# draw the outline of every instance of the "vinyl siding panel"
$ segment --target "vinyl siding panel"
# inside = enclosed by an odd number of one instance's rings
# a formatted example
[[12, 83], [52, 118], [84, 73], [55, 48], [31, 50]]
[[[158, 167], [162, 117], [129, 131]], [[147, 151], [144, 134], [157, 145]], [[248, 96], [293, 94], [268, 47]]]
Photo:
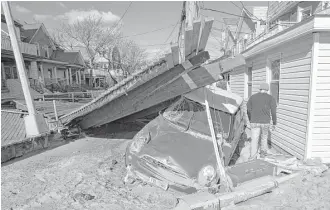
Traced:
[[244, 85], [245, 81], [244, 78], [245, 70], [245, 66], [243, 65], [241, 66], [236, 68], [231, 72], [230, 77], [230, 88], [232, 92], [237, 94], [244, 98]]
[[320, 157], [325, 162], [330, 162], [330, 33], [322, 32], [324, 33], [320, 33], [319, 46], [318, 63], [317, 70], [315, 73], [316, 82], [315, 101], [315, 108], [313, 121], [312, 136], [312, 146], [311, 153], [312, 157]]

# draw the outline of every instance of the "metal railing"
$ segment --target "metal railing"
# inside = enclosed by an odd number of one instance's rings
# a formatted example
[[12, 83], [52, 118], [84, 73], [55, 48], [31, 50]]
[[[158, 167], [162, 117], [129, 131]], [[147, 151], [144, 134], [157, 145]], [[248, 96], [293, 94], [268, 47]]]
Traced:
[[[38, 54], [37, 49], [38, 49], [37, 45], [33, 44], [31, 44], [19, 41], [18, 43], [19, 43], [20, 48], [21, 52], [26, 54], [33, 55], [37, 56]], [[1, 49], [6, 50], [13, 51], [10, 39], [10, 37], [6, 35], [2, 34], [1, 35]]]
[[42, 95], [43, 99], [43, 101], [58, 100], [62, 100], [66, 101], [75, 102], [83, 100], [92, 100], [105, 91], [101, 90], [103, 91], [97, 91], [79, 92], [72, 92], [62, 93], [44, 94]]
[[251, 39], [246, 42], [245, 49], [247, 49], [273, 36], [286, 29], [291, 27], [292, 26], [298, 22], [280, 22], [270, 29], [267, 33], [265, 32], [262, 33], [256, 37]]

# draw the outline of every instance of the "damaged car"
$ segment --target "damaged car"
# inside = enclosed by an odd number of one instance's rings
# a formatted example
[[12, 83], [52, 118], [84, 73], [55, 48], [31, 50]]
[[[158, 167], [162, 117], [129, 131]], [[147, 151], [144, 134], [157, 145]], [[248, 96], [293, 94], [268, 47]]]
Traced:
[[170, 188], [174, 190], [187, 193], [191, 193], [216, 185], [219, 181], [219, 172], [207, 117], [205, 105], [205, 98], [209, 103], [214, 129], [218, 139], [218, 143], [222, 142], [222, 148], [224, 160], [224, 165], [228, 165], [235, 151], [236, 147], [244, 132], [246, 124], [242, 108], [243, 100], [240, 96], [224, 90], [210, 86], [207, 86], [193, 91], [183, 96], [166, 109], [160, 112], [158, 116], [147, 124], [144, 128], [137, 133], [126, 149], [126, 166], [128, 171], [125, 179], [138, 179], [162, 188], [166, 190]]

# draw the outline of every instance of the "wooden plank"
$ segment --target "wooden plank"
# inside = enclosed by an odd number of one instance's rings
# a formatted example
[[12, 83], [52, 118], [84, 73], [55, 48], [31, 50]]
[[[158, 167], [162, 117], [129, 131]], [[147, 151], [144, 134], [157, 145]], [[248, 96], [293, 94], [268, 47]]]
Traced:
[[329, 133], [329, 128], [327, 127], [317, 128], [319, 127], [314, 127], [313, 130], [313, 134], [324, 134]]
[[298, 130], [297, 129], [293, 127], [287, 126], [286, 125], [281, 123], [282, 124], [278, 123], [277, 127], [281, 130], [289, 132], [293, 134], [302, 138], [305, 138], [306, 137], [306, 133], [302, 131]]
[[278, 107], [278, 109], [282, 109], [293, 112], [294, 113], [298, 113], [307, 115], [307, 109], [300, 108], [296, 107], [289, 106], [284, 104], [280, 104]]
[[311, 58], [306, 58], [302, 59], [286, 63], [281, 63], [281, 69], [285, 69], [287, 68], [301, 66], [306, 65], [310, 65], [311, 63]]
[[[310, 85], [309, 83], [307, 84], [298, 84], [300, 85], [294, 84], [280, 84], [280, 88], [282, 89], [301, 90], [309, 90]], [[330, 88], [330, 83], [329, 85], [329, 90]]]
[[330, 148], [330, 145], [328, 141], [330, 140], [328, 139], [317, 140], [313, 139], [313, 147], [316, 146], [329, 146]]
[[[288, 137], [293, 141], [296, 141], [303, 145], [305, 144], [305, 136], [301, 136], [295, 135], [296, 134], [288, 130], [283, 129], [282, 127], [279, 127], [275, 129], [277, 129], [276, 135], [280, 133], [282, 135], [286, 137], [287, 136]], [[288, 138], [284, 138], [286, 139]]]
[[330, 116], [314, 116], [314, 121], [315, 123], [320, 122], [329, 122], [330, 124]]
[[314, 115], [317, 116], [330, 115], [330, 109], [318, 109], [314, 111]]
[[[127, 95], [123, 95], [105, 104], [85, 115], [81, 117], [80, 125], [84, 129], [94, 126], [105, 124], [124, 117], [148, 108], [190, 91], [191, 89], [181, 76], [182, 74], [187, 72], [181, 64], [147, 81], [139, 86], [128, 91]], [[189, 60], [192, 65], [197, 67], [206, 60], [209, 59], [209, 55], [205, 50]], [[188, 71], [200, 71], [208, 67], [199, 67]], [[203, 85], [210, 84], [208, 78], [202, 79], [206, 81]], [[220, 72], [220, 67], [218, 63], [218, 67], [214, 71]], [[166, 84], [174, 78], [178, 78], [169, 84]], [[211, 81], [215, 81], [215, 80], [210, 73]]]
[[303, 158], [304, 151], [302, 151], [298, 148], [297, 148], [294, 146], [289, 144], [288, 142], [284, 141], [276, 136], [275, 135], [273, 139], [272, 137], [272, 145], [273, 143], [285, 151], [299, 158]]
[[318, 89], [320, 90], [317, 90], [315, 94], [317, 98], [318, 97], [330, 97], [330, 91], [328, 90]]
[[330, 77], [326, 77], [325, 76], [321, 77], [317, 77], [316, 80], [317, 80], [316, 83], [317, 85], [322, 84], [330, 84]]
[[322, 97], [318, 96], [315, 98], [315, 102], [318, 103], [330, 103], [330, 94], [329, 92], [329, 96], [326, 96]]
[[319, 103], [315, 103], [315, 107], [314, 105], [315, 110], [319, 110], [330, 109], [330, 103], [324, 102], [326, 103], [317, 102]]
[[309, 71], [305, 71], [291, 72], [281, 72], [280, 75], [280, 79], [285, 79], [300, 78], [309, 78], [310, 76], [310, 71], [308, 70]]
[[326, 83], [328, 84], [316, 84], [316, 90], [325, 90], [329, 91], [330, 89], [330, 83]]
[[204, 50], [205, 50], [206, 45], [210, 34], [214, 19], [215, 18], [205, 18], [205, 20], [201, 35], [199, 43], [198, 52], [200, 52]]
[[330, 63], [326, 63], [328, 64], [318, 64], [318, 70], [328, 70], [329, 72], [330, 68]]
[[[300, 142], [295, 139], [297, 138], [292, 138], [288, 135], [292, 135], [288, 132], [282, 133], [278, 132], [274, 132], [273, 134], [272, 132], [272, 137], [276, 137], [280, 139], [282, 139], [283, 144], [284, 142], [288, 144], [288, 145], [291, 144], [294, 148], [298, 148], [302, 151], [304, 150], [305, 144]], [[301, 141], [303, 141], [302, 139]]]
[[179, 49], [178, 45], [172, 45], [171, 48], [172, 54], [172, 58], [174, 66], [177, 66], [175, 65], [179, 64]]
[[168, 69], [170, 69], [174, 67], [174, 65], [172, 55], [171, 53], [167, 53], [165, 56], [167, 65], [168, 65]]
[[277, 115], [278, 118], [284, 120], [286, 120], [293, 123], [293, 124], [297, 124], [302, 126], [306, 126], [307, 125], [307, 121], [305, 120], [304, 120], [294, 117], [286, 115], [281, 114], [283, 113], [278, 112]]
[[326, 152], [328, 153], [328, 157], [330, 157], [330, 146], [329, 144], [325, 142], [324, 145], [318, 145], [320, 146], [316, 145], [313, 145], [312, 148], [312, 152]]
[[287, 100], [295, 101], [299, 102], [303, 102], [307, 103], [308, 101], [308, 96], [302, 96], [294, 95], [290, 95], [282, 93], [279, 96], [281, 102], [282, 99]]
[[[320, 69], [317, 71], [317, 78], [323, 77], [330, 77], [330, 69], [326, 70]], [[329, 80], [328, 81], [330, 82], [330, 79], [328, 78]]]
[[330, 50], [323, 49], [325, 50], [320, 50], [319, 53], [319, 57], [330, 57]]
[[307, 109], [308, 107], [308, 103], [306, 102], [299, 102], [294, 100], [286, 99], [280, 99], [280, 104], [283, 105], [292, 106], [293, 109], [297, 107], [298, 108], [302, 108]]
[[330, 63], [329, 58], [330, 60], [330, 57], [318, 57], [318, 63], [321, 64], [326, 64]]
[[313, 132], [312, 137], [313, 140], [324, 140], [322, 139], [326, 140], [329, 140], [330, 138], [330, 133], [326, 134], [328, 133], [324, 133], [318, 134]]
[[193, 52], [192, 46], [193, 44], [193, 28], [191, 27], [187, 27], [189, 28], [186, 28], [185, 32], [185, 36], [184, 40], [185, 44], [185, 58], [187, 59], [189, 55], [191, 55]]
[[295, 73], [306, 72], [310, 72], [311, 70], [311, 65], [309, 64], [304, 64], [306, 65], [298, 66], [293, 66], [286, 68], [281, 67], [281, 76], [285, 74]]
[[193, 55], [196, 55], [198, 52], [198, 47], [200, 35], [201, 24], [201, 20], [195, 20], [193, 23], [193, 40], [192, 47]]
[[308, 77], [306, 78], [295, 78], [291, 79], [283, 78], [280, 79], [280, 85], [285, 84], [293, 84], [297, 85], [304, 84], [308, 84], [308, 86], [310, 82], [310, 78]]

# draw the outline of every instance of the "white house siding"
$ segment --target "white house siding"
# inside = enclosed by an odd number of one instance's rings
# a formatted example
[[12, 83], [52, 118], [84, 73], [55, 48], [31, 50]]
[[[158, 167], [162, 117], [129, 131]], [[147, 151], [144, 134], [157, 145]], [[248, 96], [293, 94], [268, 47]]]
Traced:
[[230, 73], [230, 87], [231, 91], [239, 95], [244, 98], [244, 82], [245, 65], [242, 65], [242, 66], [235, 68], [235, 70]]
[[[252, 65], [252, 94], [258, 92], [260, 82], [267, 82], [267, 73], [266, 69], [267, 63], [267, 57], [281, 52], [280, 94], [279, 98], [280, 98], [277, 110], [278, 122], [276, 131], [271, 134], [271, 142], [282, 148], [287, 152], [303, 159], [305, 150], [307, 123], [309, 90], [311, 63], [311, 51], [313, 43], [313, 38], [311, 34], [277, 47], [246, 60], [247, 64]], [[244, 83], [236, 81], [237, 78], [245, 78], [238, 75], [238, 68], [229, 75], [235, 79], [231, 80], [231, 90], [235, 93], [241, 94]], [[244, 76], [244, 70], [242, 74]]]
[[312, 142], [311, 157], [320, 157], [326, 162], [330, 162], [330, 33], [325, 33], [320, 33], [319, 44], [318, 64], [317, 68], [316, 77], [316, 88], [315, 95], [316, 93], [314, 116], [312, 126], [313, 124], [312, 133]]

